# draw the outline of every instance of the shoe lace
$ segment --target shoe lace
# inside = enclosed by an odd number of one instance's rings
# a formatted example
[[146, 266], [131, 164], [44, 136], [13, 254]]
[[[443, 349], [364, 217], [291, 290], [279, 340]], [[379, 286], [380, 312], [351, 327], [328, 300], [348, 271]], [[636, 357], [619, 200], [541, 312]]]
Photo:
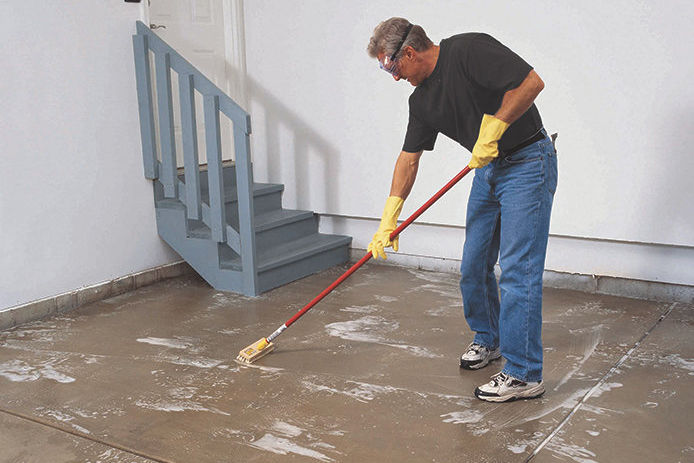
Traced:
[[476, 354], [478, 354], [481, 350], [483, 347], [480, 345], [475, 343], [471, 343], [468, 348], [468, 352], [472, 351], [473, 352]]
[[492, 381], [491, 382], [495, 388], [503, 384], [507, 381], [509, 377], [506, 373], [503, 372], [499, 372], [491, 377]]

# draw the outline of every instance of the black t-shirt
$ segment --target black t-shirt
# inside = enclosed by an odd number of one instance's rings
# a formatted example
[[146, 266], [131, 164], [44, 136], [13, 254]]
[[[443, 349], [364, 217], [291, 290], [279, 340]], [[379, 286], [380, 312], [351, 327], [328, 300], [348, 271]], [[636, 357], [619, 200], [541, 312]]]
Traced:
[[[441, 41], [439, 55], [435, 68], [430, 76], [417, 86], [409, 98], [409, 120], [403, 150], [409, 152], [432, 150], [439, 132], [458, 142], [471, 152], [478, 136], [483, 114], [495, 114], [500, 107], [505, 92], [517, 88], [532, 70], [531, 66], [511, 50], [489, 35], [481, 33], [463, 33]], [[511, 148], [533, 136], [542, 128], [542, 121], [534, 103], [525, 113], [508, 128], [499, 142], [500, 151]]]

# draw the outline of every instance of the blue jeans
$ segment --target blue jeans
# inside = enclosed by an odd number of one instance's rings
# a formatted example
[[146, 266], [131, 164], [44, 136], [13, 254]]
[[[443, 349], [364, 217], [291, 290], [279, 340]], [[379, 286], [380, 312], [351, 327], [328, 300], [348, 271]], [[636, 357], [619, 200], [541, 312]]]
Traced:
[[[557, 157], [552, 141], [546, 137], [502, 159], [498, 158], [483, 168], [476, 170], [467, 206], [466, 235], [462, 259], [460, 284], [466, 321], [475, 335], [474, 342], [491, 349], [499, 348], [506, 361], [503, 372], [523, 381], [541, 381], [543, 358], [541, 334], [542, 320], [542, 281], [553, 198], [557, 183]], [[501, 274], [498, 285], [493, 271], [498, 256], [501, 269]]]

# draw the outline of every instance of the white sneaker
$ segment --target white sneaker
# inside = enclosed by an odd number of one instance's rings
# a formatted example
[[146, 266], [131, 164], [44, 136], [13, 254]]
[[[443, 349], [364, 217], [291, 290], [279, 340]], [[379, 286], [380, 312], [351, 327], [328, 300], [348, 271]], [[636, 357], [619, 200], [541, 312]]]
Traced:
[[482, 400], [493, 402], [503, 402], [521, 399], [527, 399], [536, 398], [542, 395], [545, 391], [543, 382], [525, 382], [508, 375], [502, 371], [493, 376], [490, 382], [476, 388], [474, 393], [476, 397]]
[[501, 357], [499, 348], [490, 351], [489, 349], [485, 347], [473, 342], [468, 347], [467, 351], [461, 355], [460, 362], [460, 367], [465, 369], [472, 370], [479, 369], [487, 365], [491, 361], [495, 360]]

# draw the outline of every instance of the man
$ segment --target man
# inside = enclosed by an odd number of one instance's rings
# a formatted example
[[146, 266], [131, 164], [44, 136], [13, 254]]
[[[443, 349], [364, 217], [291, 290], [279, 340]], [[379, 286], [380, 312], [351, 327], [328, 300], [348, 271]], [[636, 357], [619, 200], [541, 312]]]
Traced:
[[[402, 18], [391, 18], [376, 26], [367, 51], [397, 81], [404, 79], [416, 87], [409, 99], [409, 120], [403, 148], [396, 162], [390, 191], [379, 227], [368, 247], [374, 257], [386, 258], [384, 248], [398, 249], [398, 238], [390, 241], [389, 237], [415, 180], [419, 161], [423, 150], [432, 150], [439, 132], [458, 142], [473, 154], [469, 165], [475, 172], [467, 207], [466, 236], [462, 259], [460, 284], [466, 321], [476, 336], [460, 360], [460, 367], [467, 369], [478, 369], [503, 356], [506, 361], [504, 368], [487, 383], [476, 388], [475, 395], [482, 400], [498, 402], [543, 395], [541, 326], [542, 281], [551, 207], [557, 180], [556, 152], [543, 127], [539, 113], [533, 101], [545, 85], [529, 64], [490, 35], [478, 33], [458, 34], [433, 45], [422, 28]], [[493, 271], [498, 256], [501, 269], [499, 287]]]

